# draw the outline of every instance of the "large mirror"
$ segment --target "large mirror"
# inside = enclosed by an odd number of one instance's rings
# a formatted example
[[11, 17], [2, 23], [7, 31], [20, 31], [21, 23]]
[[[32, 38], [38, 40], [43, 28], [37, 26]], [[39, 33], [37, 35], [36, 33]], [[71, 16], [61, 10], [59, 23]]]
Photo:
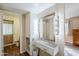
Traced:
[[48, 40], [55, 40], [54, 31], [54, 15], [52, 14], [53, 15], [48, 15], [44, 17], [41, 19], [40, 20], [40, 38], [42, 38]]

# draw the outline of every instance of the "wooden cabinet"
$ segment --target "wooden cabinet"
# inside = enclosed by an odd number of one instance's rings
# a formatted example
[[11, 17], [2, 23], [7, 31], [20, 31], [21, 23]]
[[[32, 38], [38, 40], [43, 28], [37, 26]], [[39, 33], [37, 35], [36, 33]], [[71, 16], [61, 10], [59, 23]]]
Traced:
[[74, 29], [72, 30], [73, 38], [73, 45], [79, 45], [79, 29]]

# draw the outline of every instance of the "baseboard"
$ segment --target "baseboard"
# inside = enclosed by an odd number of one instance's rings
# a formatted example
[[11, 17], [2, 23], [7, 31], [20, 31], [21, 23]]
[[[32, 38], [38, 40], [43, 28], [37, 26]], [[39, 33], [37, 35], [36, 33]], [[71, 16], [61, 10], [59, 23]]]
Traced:
[[25, 50], [23, 51], [21, 51], [20, 54], [24, 53], [25, 52], [27, 51]]
[[65, 42], [66, 43], [74, 44], [72, 43], [74, 42], [67, 42], [69, 41]]
[[23, 53], [20, 53], [20, 56], [31, 56], [26, 52], [28, 51], [23, 51]]

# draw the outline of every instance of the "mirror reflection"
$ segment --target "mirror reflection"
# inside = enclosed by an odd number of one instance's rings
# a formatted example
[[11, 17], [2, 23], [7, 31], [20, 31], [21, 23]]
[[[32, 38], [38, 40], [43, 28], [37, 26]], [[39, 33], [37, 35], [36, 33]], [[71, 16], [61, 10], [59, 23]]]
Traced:
[[54, 41], [55, 40], [54, 35], [54, 15], [50, 15], [46, 16], [41, 19], [40, 20], [40, 38], [47, 39], [45, 40], [50, 40]]

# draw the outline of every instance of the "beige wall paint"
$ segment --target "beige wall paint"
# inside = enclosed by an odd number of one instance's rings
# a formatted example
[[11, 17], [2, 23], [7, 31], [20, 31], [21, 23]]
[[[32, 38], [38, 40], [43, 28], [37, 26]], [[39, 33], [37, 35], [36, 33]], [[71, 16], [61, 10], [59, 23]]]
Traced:
[[8, 15], [9, 14], [4, 14], [3, 17], [3, 19], [7, 20], [11, 20], [14, 21], [14, 30], [13, 28], [14, 34], [14, 41], [18, 41], [20, 38], [20, 17], [16, 16]]
[[[65, 42], [73, 43], [73, 38], [72, 38], [72, 29], [79, 29], [79, 16], [76, 17], [72, 17], [73, 18], [65, 19], [65, 23], [68, 23], [69, 25], [68, 26], [71, 26], [68, 28], [68, 31], [69, 31], [68, 34], [65, 34]], [[69, 23], [70, 23], [70, 24]]]

